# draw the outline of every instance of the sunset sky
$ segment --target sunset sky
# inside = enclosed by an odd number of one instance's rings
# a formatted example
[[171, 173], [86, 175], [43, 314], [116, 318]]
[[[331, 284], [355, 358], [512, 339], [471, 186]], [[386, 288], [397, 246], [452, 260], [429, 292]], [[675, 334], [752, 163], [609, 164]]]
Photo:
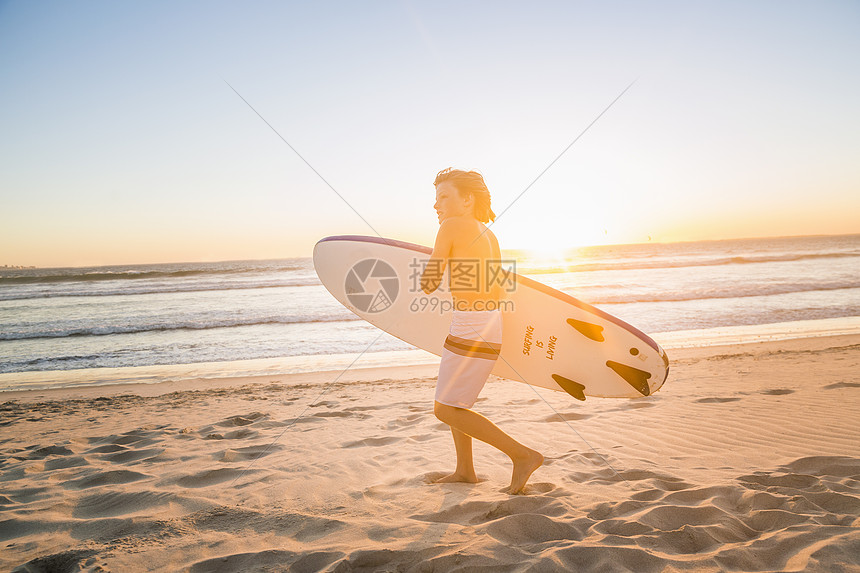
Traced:
[[[586, 244], [860, 232], [860, 2], [838, 2], [207, 2], [0, 1], [0, 264], [51, 266], [270, 258], [309, 256], [316, 240], [334, 234], [375, 234], [429, 245], [437, 228], [432, 181], [437, 171], [448, 166], [480, 169], [489, 185], [496, 213], [502, 212], [632, 81], [636, 83], [492, 226], [504, 248], [556, 249]], [[229, 88], [227, 81], [351, 204], [351, 209]]]

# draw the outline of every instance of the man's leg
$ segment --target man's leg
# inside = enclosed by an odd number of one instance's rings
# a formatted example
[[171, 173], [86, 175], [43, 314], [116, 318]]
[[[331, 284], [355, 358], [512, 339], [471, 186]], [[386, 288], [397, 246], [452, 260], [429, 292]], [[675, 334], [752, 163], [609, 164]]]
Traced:
[[508, 492], [513, 494], [518, 493], [522, 490], [531, 474], [543, 463], [543, 455], [519, 443], [499, 428], [487, 418], [471, 410], [463, 408], [457, 408], [436, 402], [434, 409], [437, 418], [460, 432], [489, 444], [504, 452], [513, 462], [513, 469], [511, 482]]
[[473, 483], [477, 483], [478, 479], [473, 465], [472, 442], [472, 437], [451, 426], [451, 430], [454, 441], [457, 459], [454, 473], [439, 479], [436, 483], [464, 482]]

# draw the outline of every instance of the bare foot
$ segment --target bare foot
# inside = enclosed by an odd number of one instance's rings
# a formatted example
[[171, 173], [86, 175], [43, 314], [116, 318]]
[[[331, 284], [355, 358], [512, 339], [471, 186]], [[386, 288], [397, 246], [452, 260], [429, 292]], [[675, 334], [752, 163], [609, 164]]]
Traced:
[[475, 473], [467, 474], [462, 474], [456, 472], [433, 481], [433, 483], [455, 483], [459, 482], [472, 483], [478, 483], [478, 479]]
[[510, 487], [505, 491], [510, 494], [515, 495], [521, 493], [531, 475], [536, 469], [542, 465], [544, 458], [539, 452], [530, 449], [526, 457], [519, 459], [513, 461], [513, 466], [512, 477]]

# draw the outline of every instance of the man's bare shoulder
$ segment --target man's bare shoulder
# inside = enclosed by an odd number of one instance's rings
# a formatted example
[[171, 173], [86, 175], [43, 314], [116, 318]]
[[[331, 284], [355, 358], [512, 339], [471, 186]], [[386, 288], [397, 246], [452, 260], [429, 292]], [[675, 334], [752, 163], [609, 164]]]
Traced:
[[485, 232], [489, 239], [492, 251], [493, 258], [497, 259], [501, 259], [501, 252], [498, 240], [494, 233], [488, 227]]
[[441, 223], [439, 233], [444, 233], [449, 236], [454, 237], [462, 237], [474, 231], [474, 222], [464, 217], [452, 217], [447, 219], [446, 219]]
[[474, 220], [468, 217], [462, 216], [456, 216], [445, 219], [441, 224], [441, 227], [445, 228], [445, 227], [453, 229], [464, 229], [468, 228], [474, 224]]

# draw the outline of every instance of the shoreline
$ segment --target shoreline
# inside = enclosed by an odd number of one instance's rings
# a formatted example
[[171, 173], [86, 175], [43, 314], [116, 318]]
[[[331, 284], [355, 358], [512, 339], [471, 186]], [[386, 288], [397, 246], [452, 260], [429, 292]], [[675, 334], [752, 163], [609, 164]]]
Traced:
[[[386, 366], [358, 367], [341, 370], [324, 370], [309, 372], [269, 373], [262, 370], [256, 373], [240, 375], [208, 377], [204, 375], [179, 378], [157, 379], [157, 371], [163, 367], [136, 367], [146, 371], [146, 375], [155, 379], [150, 382], [124, 383], [108, 382], [98, 384], [0, 391], [0, 402], [17, 401], [61, 400], [76, 398], [91, 398], [101, 396], [134, 395], [144, 397], [154, 397], [175, 392], [203, 391], [235, 388], [252, 385], [282, 384], [286, 386], [319, 386], [337, 383], [374, 382], [384, 380], [425, 379], [434, 378], [438, 371], [438, 357], [431, 356], [435, 361], [430, 363]], [[760, 352], [815, 352], [835, 348], [848, 348], [860, 345], [860, 334], [839, 334], [772, 340], [740, 342], [718, 345], [674, 348], [668, 351], [671, 369], [666, 384], [672, 384], [674, 367], [679, 364], [706, 360], [712, 356], [728, 357], [749, 355]], [[173, 366], [166, 366], [165, 370], [172, 371]], [[504, 380], [493, 375], [493, 379]]]
[[[364, 354], [318, 355], [217, 362], [139, 366], [0, 373], [0, 401], [22, 392], [45, 392], [53, 390], [114, 387], [132, 387], [171, 384], [177, 387], [185, 387], [207, 381], [213, 384], [232, 385], [237, 380], [246, 378], [263, 379], [287, 378], [299, 383], [316, 378], [328, 379], [331, 373], [371, 370], [379, 368], [415, 368], [434, 374], [439, 362], [439, 357], [420, 349], [397, 351], [368, 352]], [[666, 350], [671, 362], [681, 351], [691, 349], [708, 349], [765, 342], [783, 342], [860, 334], [860, 317], [844, 317], [839, 318], [656, 333], [651, 336]]]

